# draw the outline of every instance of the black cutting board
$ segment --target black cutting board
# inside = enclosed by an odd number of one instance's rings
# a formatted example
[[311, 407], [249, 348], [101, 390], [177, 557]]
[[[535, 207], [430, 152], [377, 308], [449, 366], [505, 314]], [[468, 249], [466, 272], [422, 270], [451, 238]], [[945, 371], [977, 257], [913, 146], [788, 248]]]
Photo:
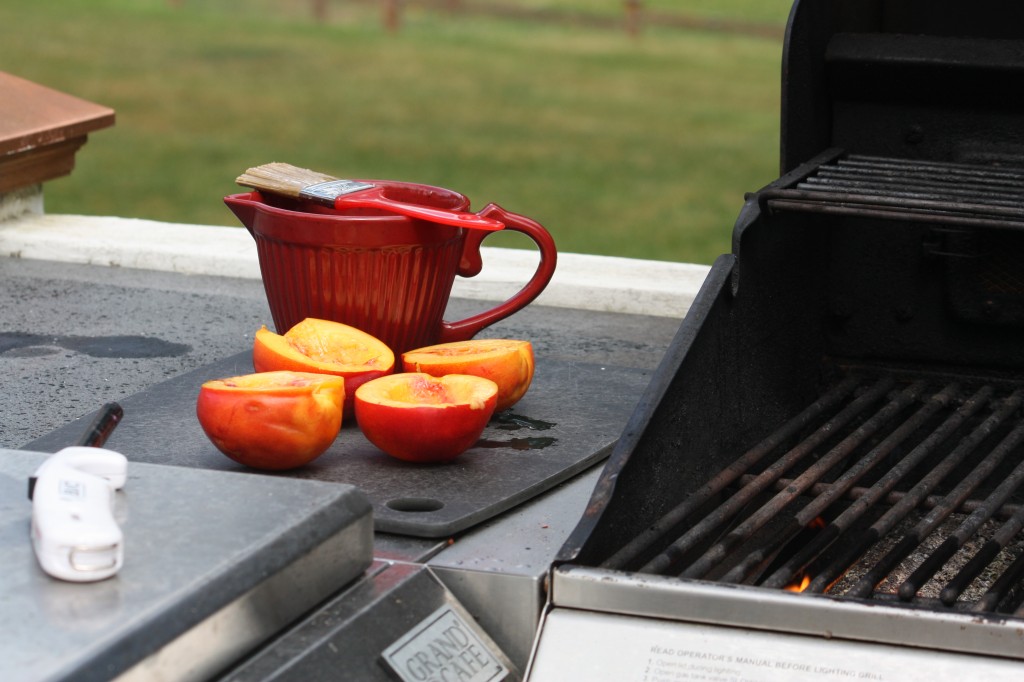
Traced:
[[[493, 418], [476, 446], [449, 463], [428, 465], [412, 464], [389, 457], [367, 441], [353, 421], [344, 425], [338, 438], [327, 452], [305, 467], [281, 473], [258, 472], [236, 463], [217, 451], [204, 434], [195, 415], [195, 401], [201, 384], [207, 380], [252, 373], [251, 352], [244, 352], [173, 378], [120, 401], [125, 415], [105, 445], [135, 461], [195, 468], [235, 471], [354, 484], [366, 493], [374, 507], [374, 524], [377, 531], [432, 538], [445, 537], [484, 521], [549, 489], [606, 457], [625, 425], [649, 379], [650, 371], [537, 358], [534, 382], [523, 400]], [[23, 447], [49, 453], [77, 441], [93, 415], [88, 415]]]

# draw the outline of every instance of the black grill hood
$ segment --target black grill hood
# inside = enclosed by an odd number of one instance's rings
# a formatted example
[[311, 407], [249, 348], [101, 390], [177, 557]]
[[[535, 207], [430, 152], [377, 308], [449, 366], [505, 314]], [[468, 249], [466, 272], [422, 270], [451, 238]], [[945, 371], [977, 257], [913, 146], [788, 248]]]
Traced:
[[950, 0], [797, 0], [788, 23], [783, 54], [780, 169], [786, 173], [829, 147], [843, 148], [849, 152], [900, 158], [973, 163], [1019, 163], [1024, 155], [1024, 3], [995, 0], [954, 1]]

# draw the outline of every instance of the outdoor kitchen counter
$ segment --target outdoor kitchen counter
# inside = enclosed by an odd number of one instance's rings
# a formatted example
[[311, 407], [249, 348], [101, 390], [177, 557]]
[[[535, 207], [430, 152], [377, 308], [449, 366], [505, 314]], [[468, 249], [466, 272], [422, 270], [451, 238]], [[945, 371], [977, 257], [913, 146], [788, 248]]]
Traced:
[[[272, 322], [259, 279], [168, 272], [8, 257], [0, 259], [2, 322], [0, 329], [0, 365], [6, 389], [0, 396], [0, 447], [52, 451], [72, 442], [87, 427], [90, 416], [105, 402], [128, 401], [188, 372], [202, 372], [213, 363], [250, 351], [256, 329]], [[600, 312], [534, 304], [481, 335], [531, 339], [539, 362], [581, 362], [618, 368], [650, 370], [657, 364], [679, 321], [673, 317]], [[381, 540], [382, 551], [391, 559], [419, 561], [437, 551], [437, 542], [399, 535]], [[480, 309], [484, 301], [453, 298], [447, 318], [458, 317]], [[595, 398], [614, 400], [615, 385], [595, 386]], [[132, 428], [133, 414], [129, 406], [115, 436]], [[128, 452], [129, 459], [146, 454]]]
[[[0, 447], [19, 447], [99, 407], [103, 402], [122, 399], [166, 379], [251, 348], [256, 329], [273, 325], [260, 277], [255, 245], [245, 229], [171, 224], [138, 220], [30, 214], [5, 221], [0, 216], [0, 365], [7, 388], [0, 396]], [[709, 269], [704, 266], [561, 253], [553, 281], [532, 306], [489, 328], [480, 336], [525, 338], [531, 341], [539, 358], [578, 360], [621, 367], [654, 368]], [[487, 302], [503, 300], [516, 291], [535, 268], [536, 256], [529, 251], [483, 248], [484, 272], [472, 279], [457, 278], [446, 320], [488, 308]]]
[[[133, 399], [251, 349], [255, 330], [272, 323], [250, 238], [244, 230], [120, 220], [31, 215], [0, 223], [0, 369], [5, 379], [0, 401], [0, 448], [52, 452], [85, 429], [89, 417], [105, 402], [118, 401], [126, 404], [124, 419], [115, 434], [131, 428]], [[579, 363], [638, 374], [640, 382], [659, 362], [705, 273], [703, 267], [562, 254], [554, 281], [535, 304], [484, 331], [481, 336], [530, 339], [540, 363]], [[587, 501], [601, 464], [591, 464], [546, 491], [451, 537], [418, 537], [377, 531], [373, 551], [378, 566], [426, 565], [476, 618], [518, 667], [527, 658], [547, 567]], [[533, 269], [529, 253], [485, 248], [483, 274], [479, 280], [458, 280], [446, 319], [459, 319], [511, 294]], [[614, 382], [589, 388], [603, 400], [616, 402]], [[639, 393], [635, 380], [619, 411], [627, 416]], [[175, 424], [164, 424], [160, 432], [174, 433]]]

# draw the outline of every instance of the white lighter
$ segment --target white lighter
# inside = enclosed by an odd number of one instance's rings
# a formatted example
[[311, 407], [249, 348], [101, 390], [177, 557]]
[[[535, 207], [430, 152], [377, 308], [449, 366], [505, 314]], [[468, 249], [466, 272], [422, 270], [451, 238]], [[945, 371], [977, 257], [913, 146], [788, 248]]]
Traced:
[[45, 572], [58, 579], [76, 582], [98, 581], [115, 575], [123, 564], [124, 549], [123, 534], [113, 515], [113, 494], [126, 483], [127, 458], [122, 454], [99, 447], [73, 446], [62, 449], [47, 459], [36, 471], [31, 489], [32, 505], [32, 542], [38, 561]]

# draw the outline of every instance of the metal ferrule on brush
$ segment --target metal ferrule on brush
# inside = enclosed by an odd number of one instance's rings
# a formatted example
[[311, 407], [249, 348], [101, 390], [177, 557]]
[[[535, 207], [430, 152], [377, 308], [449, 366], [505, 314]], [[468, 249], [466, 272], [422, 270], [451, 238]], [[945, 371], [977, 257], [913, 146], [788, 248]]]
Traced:
[[299, 198], [315, 201], [332, 205], [338, 197], [371, 188], [375, 185], [351, 180], [340, 179], [309, 185], [300, 190]]

